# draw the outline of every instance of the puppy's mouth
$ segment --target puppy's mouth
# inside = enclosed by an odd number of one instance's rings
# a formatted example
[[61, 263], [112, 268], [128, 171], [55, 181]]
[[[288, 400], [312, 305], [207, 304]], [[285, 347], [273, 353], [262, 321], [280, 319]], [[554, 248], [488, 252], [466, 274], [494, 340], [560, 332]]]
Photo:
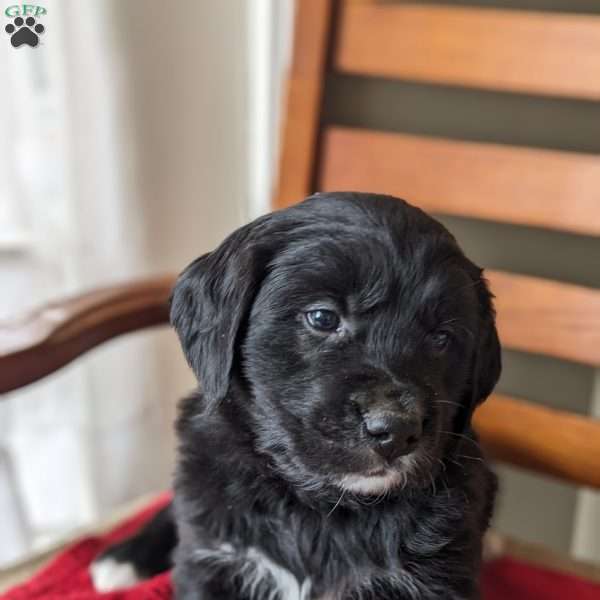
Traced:
[[380, 496], [394, 489], [401, 487], [406, 484], [407, 474], [402, 471], [387, 469], [378, 470], [369, 472], [362, 475], [349, 475], [345, 476], [340, 480], [339, 485], [344, 490], [360, 496]]
[[382, 477], [386, 475], [390, 472], [389, 469], [385, 468], [381, 468], [375, 469], [368, 471], [365, 473], [365, 477]]
[[360, 473], [354, 473], [343, 476], [338, 483], [339, 487], [356, 495], [365, 496], [379, 496], [385, 494], [390, 491], [403, 488], [407, 485], [409, 476], [413, 466], [413, 462], [410, 456], [404, 456], [392, 466], [390, 465], [381, 465], [364, 471]]

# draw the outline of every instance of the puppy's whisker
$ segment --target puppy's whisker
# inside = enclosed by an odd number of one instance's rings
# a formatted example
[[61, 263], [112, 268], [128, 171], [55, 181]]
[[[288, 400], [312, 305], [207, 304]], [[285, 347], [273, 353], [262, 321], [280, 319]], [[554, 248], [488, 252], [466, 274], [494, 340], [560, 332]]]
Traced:
[[387, 489], [386, 488], [378, 499], [377, 504], [385, 501], [388, 497], [390, 493], [390, 488]]
[[340, 496], [338, 500], [330, 511], [327, 513], [326, 518], [329, 518], [340, 504], [341, 503], [346, 492], [346, 489], [343, 489]]
[[468, 288], [476, 287], [484, 283], [484, 280], [481, 278], [478, 279], [470, 282], [469, 283], [462, 286], [454, 289], [453, 291], [455, 292], [459, 292], [465, 289], [470, 289]]
[[408, 473], [406, 472], [403, 473], [404, 478], [403, 483], [403, 489], [405, 489], [408, 485], [409, 482]]
[[485, 460], [483, 458], [479, 457], [475, 457], [459, 454], [461, 455], [457, 455], [458, 457], [467, 459], [469, 460], [478, 461], [485, 464]]
[[435, 482], [435, 480], [432, 473], [430, 471], [429, 476], [431, 480], [431, 486], [433, 491], [433, 495], [436, 496], [437, 496], [437, 490]]
[[374, 506], [380, 502], [385, 496], [388, 492], [388, 490], [385, 490], [379, 494], [372, 499], [363, 498], [358, 494], [356, 498], [358, 502], [362, 505], [367, 507]]
[[462, 407], [462, 403], [446, 400], [433, 400], [433, 403], [440, 404], [446, 404], [453, 405], [458, 407]]
[[453, 460], [454, 459], [449, 459], [450, 461], [451, 462], [460, 468], [465, 473], [466, 473], [465, 466], [457, 461]]
[[470, 442], [474, 445], [479, 449], [481, 450], [481, 447], [479, 443], [473, 439], [463, 434], [459, 434], [459, 433], [440, 430], [440, 434], [441, 433], [461, 438]]
[[448, 319], [440, 323], [440, 326], [442, 326], [455, 323], [455, 322], [459, 322], [458, 321], [457, 317], [452, 319]]

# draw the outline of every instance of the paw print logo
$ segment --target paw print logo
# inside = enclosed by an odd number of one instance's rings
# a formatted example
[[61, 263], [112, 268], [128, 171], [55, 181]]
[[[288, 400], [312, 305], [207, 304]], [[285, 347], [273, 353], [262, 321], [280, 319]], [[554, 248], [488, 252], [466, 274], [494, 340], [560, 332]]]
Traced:
[[35, 48], [39, 42], [39, 34], [42, 34], [46, 30], [42, 24], [37, 24], [34, 18], [30, 16], [25, 20], [19, 16], [14, 19], [13, 24], [6, 25], [5, 30], [11, 36], [10, 40], [12, 45], [16, 48], [25, 44]]

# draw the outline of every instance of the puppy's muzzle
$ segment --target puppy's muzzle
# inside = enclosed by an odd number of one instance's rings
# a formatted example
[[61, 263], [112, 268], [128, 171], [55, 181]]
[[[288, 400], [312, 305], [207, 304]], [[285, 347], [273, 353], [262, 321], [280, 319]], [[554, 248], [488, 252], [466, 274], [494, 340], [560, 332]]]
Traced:
[[415, 415], [403, 415], [380, 410], [375, 410], [367, 413], [364, 417], [364, 427], [367, 434], [372, 441], [374, 450], [389, 462], [400, 456], [409, 454], [416, 448], [421, 437], [423, 429], [422, 421]]
[[362, 418], [363, 435], [369, 446], [379, 454], [388, 463], [401, 456], [409, 454], [416, 449], [423, 434], [423, 404], [418, 390], [413, 386], [396, 382], [390, 385], [378, 385], [365, 393], [355, 396], [354, 400], [359, 408]]

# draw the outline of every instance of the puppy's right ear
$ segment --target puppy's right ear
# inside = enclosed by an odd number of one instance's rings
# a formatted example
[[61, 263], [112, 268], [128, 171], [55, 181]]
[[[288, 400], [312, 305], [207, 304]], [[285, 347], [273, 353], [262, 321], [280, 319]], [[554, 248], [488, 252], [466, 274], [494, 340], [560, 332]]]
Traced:
[[250, 225], [233, 232], [215, 251], [200, 257], [190, 264], [178, 278], [171, 297], [171, 322], [177, 332], [185, 355], [199, 382], [208, 407], [212, 408], [225, 397], [229, 389], [237, 339], [240, 328], [248, 312], [263, 275], [264, 267], [268, 258], [258, 242], [251, 233]]
[[464, 406], [457, 416], [457, 432], [461, 433], [471, 426], [471, 419], [476, 407], [486, 400], [493, 390], [500, 376], [502, 368], [502, 360], [501, 347], [495, 321], [495, 312], [493, 304], [493, 297], [486, 280], [483, 276], [483, 271], [470, 262], [479, 302], [479, 327], [477, 344], [472, 361], [471, 367], [470, 382], [465, 395]]

